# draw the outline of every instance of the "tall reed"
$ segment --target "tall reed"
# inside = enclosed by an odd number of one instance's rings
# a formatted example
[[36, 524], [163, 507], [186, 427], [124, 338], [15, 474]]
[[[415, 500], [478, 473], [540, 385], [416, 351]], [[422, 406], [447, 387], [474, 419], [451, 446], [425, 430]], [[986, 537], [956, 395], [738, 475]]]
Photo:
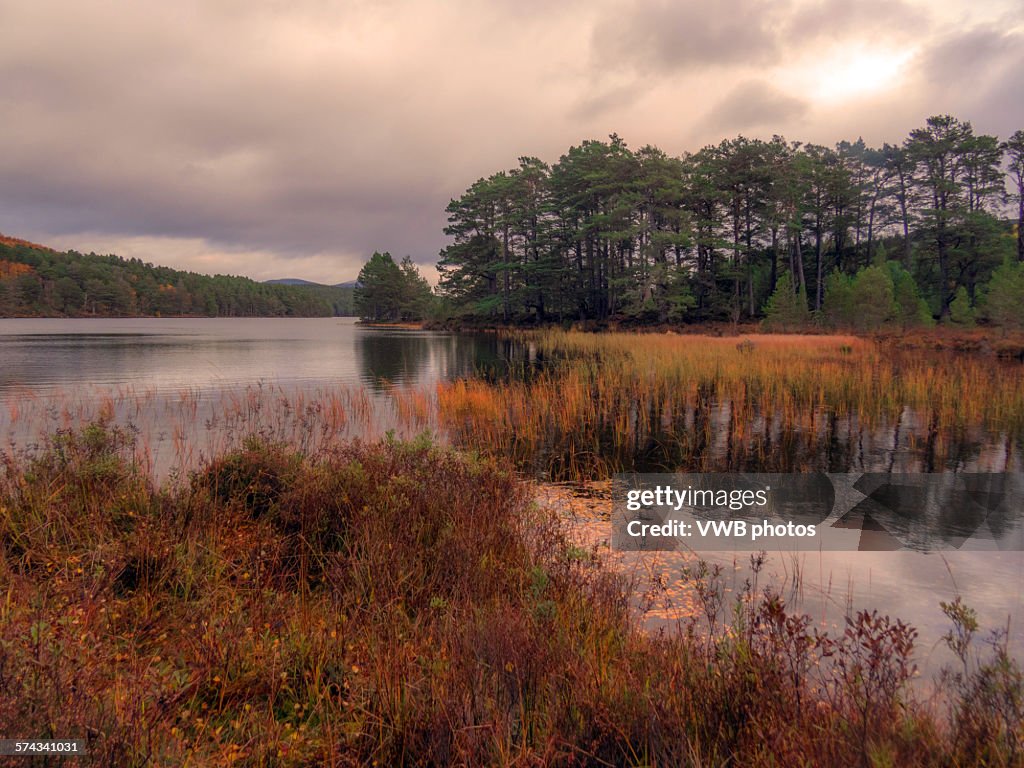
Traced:
[[[952, 451], [966, 444], [980, 454], [982, 446], [1018, 443], [1024, 430], [1024, 379], [1021, 366], [970, 355], [881, 349], [867, 339], [837, 336], [756, 336], [749, 340], [675, 335], [597, 334], [548, 330], [511, 335], [553, 362], [530, 377], [510, 378], [497, 386], [478, 378], [437, 385], [440, 419], [460, 444], [479, 446], [513, 458], [521, 464], [560, 479], [594, 479], [622, 469], [675, 470], [754, 469], [847, 471], [865, 467], [864, 442], [891, 443], [890, 456], [912, 454], [926, 472], [941, 467]], [[1013, 452], [1007, 449], [1002, 458], [1010, 462]]]

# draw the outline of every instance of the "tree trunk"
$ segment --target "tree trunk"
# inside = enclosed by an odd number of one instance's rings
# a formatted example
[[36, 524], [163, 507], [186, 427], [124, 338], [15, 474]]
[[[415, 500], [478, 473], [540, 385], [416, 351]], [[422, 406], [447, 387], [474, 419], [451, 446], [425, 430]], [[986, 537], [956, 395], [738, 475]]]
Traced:
[[1024, 188], [1019, 188], [1018, 194], [1019, 199], [1018, 223], [1017, 228], [1017, 244], [1018, 260], [1024, 263]]
[[775, 290], [777, 282], [777, 253], [778, 231], [777, 227], [772, 227], [771, 232], [771, 251], [770, 274], [770, 286], [769, 295], [773, 294]]
[[802, 288], [806, 294], [806, 280], [802, 254], [801, 239], [801, 234], [798, 232], [795, 239], [795, 254], [801, 289]]
[[[816, 240], [815, 246], [816, 264], [816, 286], [815, 309], [820, 311], [822, 300], [822, 225], [820, 215], [816, 220], [815, 232]], [[836, 248], [838, 254], [839, 246], [837, 241]]]
[[506, 324], [509, 320], [510, 269], [509, 246], [509, 229], [506, 224], [503, 231], [503, 269], [504, 273], [503, 286], [503, 320]]

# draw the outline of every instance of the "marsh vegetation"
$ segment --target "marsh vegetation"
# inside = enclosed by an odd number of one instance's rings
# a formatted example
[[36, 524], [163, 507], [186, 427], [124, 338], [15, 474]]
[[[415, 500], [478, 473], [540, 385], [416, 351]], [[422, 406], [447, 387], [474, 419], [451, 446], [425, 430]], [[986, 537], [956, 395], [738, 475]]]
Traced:
[[879, 611], [852, 609], [839, 629], [820, 626], [751, 563], [750, 579], [729, 590], [718, 566], [692, 562], [679, 581], [694, 609], [670, 631], [650, 633], [642, 599], [658, 585], [632, 581], [568, 528], [565, 518], [533, 504], [528, 477], [585, 480], [623, 469], [826, 469], [876, 465], [940, 471], [966, 467], [1019, 470], [1023, 407], [1019, 365], [987, 357], [888, 349], [855, 337], [758, 336], [726, 338], [543, 331], [494, 336], [492, 364], [475, 375], [422, 382], [328, 385], [306, 390], [271, 384], [217, 392], [121, 389], [97, 398], [7, 396], [4, 422], [35, 440], [6, 448], [0, 483], [0, 678], [0, 731], [87, 738], [92, 765], [340, 765], [373, 764], [572, 765], [1021, 765], [1024, 685], [1005, 630], [990, 635], [968, 603], [944, 594], [950, 667], [930, 688], [916, 684], [920, 637], [914, 628]]
[[311, 454], [251, 437], [176, 482], [157, 487], [137, 464], [131, 440], [119, 430], [94, 425], [56, 435], [33, 461], [5, 463], [0, 488], [0, 669], [0, 730], [87, 739], [91, 765], [346, 765], [367, 764], [578, 765], [881, 765], [1020, 765], [1022, 757], [1022, 674], [997, 633], [989, 650], [979, 649], [975, 615], [956, 599], [946, 609], [953, 623], [948, 641], [963, 663], [949, 673], [943, 704], [921, 699], [912, 687], [915, 629], [878, 613], [858, 612], [839, 633], [824, 634], [756, 579], [732, 599], [724, 595], [717, 570], [701, 566], [688, 575], [701, 610], [680, 632], [654, 635], [641, 631], [621, 579], [567, 536], [556, 518], [540, 513], [516, 475], [494, 459], [469, 457], [422, 441], [343, 445]]

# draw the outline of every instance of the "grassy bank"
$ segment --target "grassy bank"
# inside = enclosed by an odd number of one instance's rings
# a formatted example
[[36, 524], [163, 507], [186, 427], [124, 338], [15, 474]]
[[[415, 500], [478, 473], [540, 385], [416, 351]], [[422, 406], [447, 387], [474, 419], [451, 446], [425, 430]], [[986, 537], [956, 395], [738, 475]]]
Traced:
[[698, 567], [689, 576], [702, 613], [681, 633], [655, 637], [640, 633], [621, 582], [530, 503], [529, 490], [502, 464], [418, 442], [344, 445], [309, 456], [252, 438], [208, 462], [184, 480], [159, 488], [134, 464], [132, 443], [119, 431], [96, 426], [58, 435], [36, 459], [9, 460], [0, 477], [0, 731], [10, 737], [86, 737], [91, 765], [937, 765], [1021, 765], [1022, 682], [1018, 666], [998, 650], [981, 661], [973, 655], [971, 614], [956, 603], [950, 609], [965, 665], [950, 677], [944, 709], [918, 701], [912, 692], [914, 630], [871, 613], [852, 617], [844, 635], [825, 636], [755, 583], [730, 604], [714, 571]]

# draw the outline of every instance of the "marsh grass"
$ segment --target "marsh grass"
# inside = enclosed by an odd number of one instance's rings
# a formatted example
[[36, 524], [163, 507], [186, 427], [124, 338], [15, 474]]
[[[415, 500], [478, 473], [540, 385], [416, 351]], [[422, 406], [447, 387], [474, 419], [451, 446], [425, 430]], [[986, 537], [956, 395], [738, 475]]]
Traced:
[[[871, 612], [852, 615], [842, 633], [826, 635], [754, 579], [728, 599], [713, 568], [696, 567], [687, 577], [701, 609], [680, 632], [646, 634], [628, 603], [629, 586], [567, 535], [558, 518], [539, 509], [507, 462], [455, 452], [427, 440], [344, 443], [309, 452], [252, 434], [182, 477], [157, 485], [140, 460], [133, 435], [101, 423], [55, 435], [35, 457], [5, 460], [0, 488], [0, 734], [86, 738], [89, 766], [309, 765], [1019, 765], [1021, 679], [1017, 663], [1004, 656], [964, 667], [951, 692], [952, 721], [917, 698], [908, 681], [913, 674], [914, 629]], [[950, 634], [967, 659], [972, 629]]]
[[1024, 390], [1021, 365], [973, 355], [883, 347], [867, 339], [844, 336], [754, 336], [746, 339], [650, 334], [593, 334], [550, 330], [511, 334], [520, 342], [559, 362], [524, 380], [512, 379], [499, 386], [475, 379], [438, 384], [439, 419], [460, 445], [478, 446], [513, 459], [519, 465], [556, 480], [596, 480], [618, 471], [820, 470], [847, 471], [877, 463], [890, 470], [898, 459], [905, 470], [936, 471], [986, 452], [1010, 462], [1024, 430]]

